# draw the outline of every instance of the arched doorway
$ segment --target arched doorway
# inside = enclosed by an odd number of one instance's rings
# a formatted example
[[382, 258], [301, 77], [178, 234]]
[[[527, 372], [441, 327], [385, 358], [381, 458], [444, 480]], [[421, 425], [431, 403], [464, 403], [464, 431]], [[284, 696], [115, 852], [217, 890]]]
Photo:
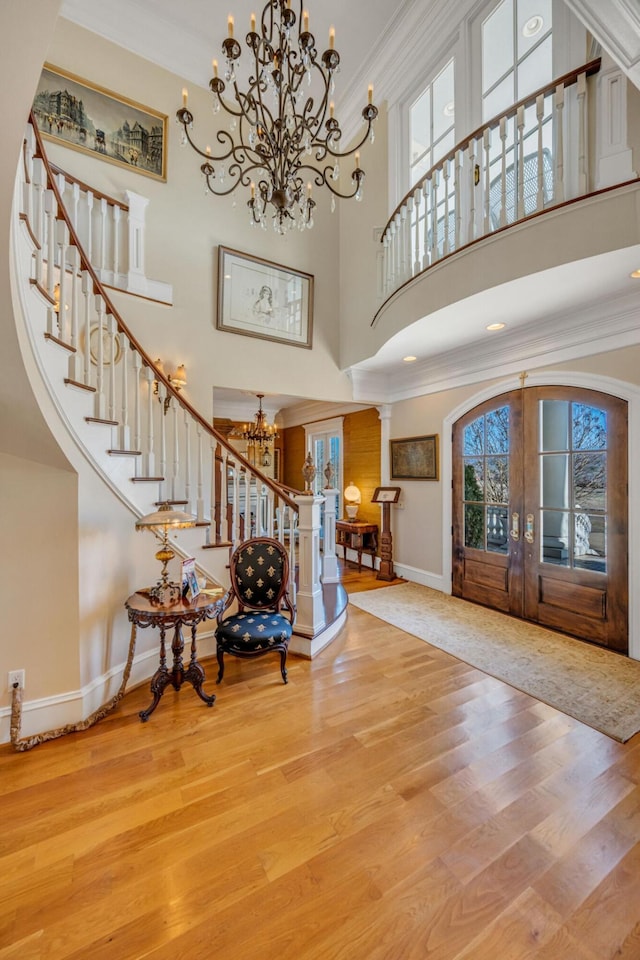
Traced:
[[540, 386], [510, 391], [485, 401], [465, 414], [453, 424], [452, 467], [453, 594], [623, 652], [628, 653], [627, 401], [600, 392], [576, 387]]

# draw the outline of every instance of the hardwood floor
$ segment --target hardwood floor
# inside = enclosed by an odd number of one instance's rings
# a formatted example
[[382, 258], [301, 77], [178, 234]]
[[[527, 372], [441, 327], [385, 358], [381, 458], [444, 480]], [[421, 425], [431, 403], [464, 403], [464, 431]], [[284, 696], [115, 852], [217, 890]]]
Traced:
[[[8, 745], [0, 749], [0, 960], [358, 960], [639, 960], [640, 951], [640, 734], [624, 746], [353, 607], [338, 640], [312, 662], [289, 657], [289, 685], [281, 684], [277, 660], [229, 660], [215, 706], [209, 710], [186, 685], [178, 694], [169, 688], [148, 723], [141, 724], [136, 713], [150, 702], [148, 684], [129, 692], [115, 713], [91, 729], [16, 755]], [[345, 569], [346, 589], [383, 585], [364, 570], [361, 576]], [[205, 661], [208, 691], [214, 690], [214, 661]]]

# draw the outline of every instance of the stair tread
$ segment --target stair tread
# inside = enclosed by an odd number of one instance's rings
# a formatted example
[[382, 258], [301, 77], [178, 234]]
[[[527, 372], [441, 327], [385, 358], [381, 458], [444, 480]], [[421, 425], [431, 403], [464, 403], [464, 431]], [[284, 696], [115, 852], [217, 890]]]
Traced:
[[154, 477], [134, 477], [130, 478], [132, 482], [162, 482], [165, 478], [161, 476], [156, 476]]
[[222, 540], [215, 543], [204, 544], [201, 549], [212, 549], [222, 547], [232, 547], [232, 541]]
[[108, 449], [107, 453], [114, 456], [141, 456], [142, 452], [137, 450], [115, 449]]
[[95, 423], [108, 425], [113, 426], [117, 426], [119, 425], [118, 421], [109, 419], [98, 418], [94, 417], [85, 417], [85, 421], [89, 423]]
[[58, 345], [72, 353], [77, 353], [76, 348], [67, 343], [58, 337], [47, 332], [44, 335], [45, 339]]

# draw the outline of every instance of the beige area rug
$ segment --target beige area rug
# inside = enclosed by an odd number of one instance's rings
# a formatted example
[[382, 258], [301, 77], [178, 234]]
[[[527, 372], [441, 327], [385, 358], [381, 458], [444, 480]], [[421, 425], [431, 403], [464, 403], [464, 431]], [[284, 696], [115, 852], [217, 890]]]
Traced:
[[623, 743], [640, 730], [640, 662], [490, 610], [413, 583], [409, 583], [350, 595], [349, 603], [373, 615], [544, 702]]

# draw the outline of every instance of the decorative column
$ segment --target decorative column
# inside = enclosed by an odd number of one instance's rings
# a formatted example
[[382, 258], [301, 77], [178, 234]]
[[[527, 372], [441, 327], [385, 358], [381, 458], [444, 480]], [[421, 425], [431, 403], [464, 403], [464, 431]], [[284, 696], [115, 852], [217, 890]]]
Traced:
[[390, 502], [382, 502], [382, 525], [379, 544], [380, 552], [380, 566], [377, 575], [377, 579], [391, 581], [395, 579], [395, 574], [393, 566], [393, 556], [392, 537], [390, 523]]
[[320, 509], [325, 500], [324, 496], [318, 496], [311, 494], [296, 495], [295, 499], [299, 507], [299, 522], [298, 526], [299, 536], [299, 576], [297, 596], [297, 606], [295, 632], [304, 636], [313, 637], [323, 629], [326, 623], [320, 575]]
[[322, 583], [329, 583], [339, 582], [338, 565], [336, 550], [336, 525], [337, 504], [339, 493], [337, 489], [330, 487], [324, 489], [325, 504], [324, 515], [323, 562]]

